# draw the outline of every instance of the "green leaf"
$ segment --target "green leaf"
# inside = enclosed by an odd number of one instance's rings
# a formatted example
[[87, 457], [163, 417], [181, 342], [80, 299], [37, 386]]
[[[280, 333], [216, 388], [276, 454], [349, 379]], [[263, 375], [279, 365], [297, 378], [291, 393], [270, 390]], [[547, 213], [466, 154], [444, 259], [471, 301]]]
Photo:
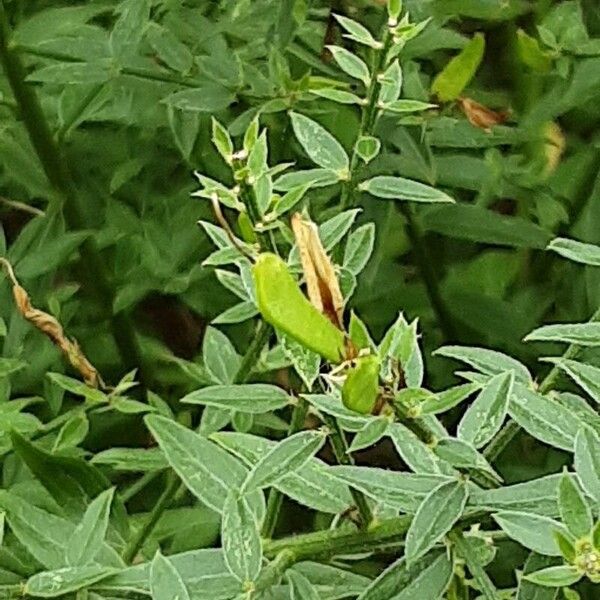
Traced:
[[325, 129], [315, 121], [301, 114], [292, 112], [290, 116], [295, 135], [308, 156], [318, 165], [323, 168], [335, 172], [341, 178], [345, 178], [348, 176], [349, 164], [348, 156], [339, 142]]
[[432, 84], [431, 92], [443, 102], [447, 102], [455, 100], [459, 97], [474, 76], [483, 58], [485, 47], [485, 40], [484, 35], [480, 33], [476, 33], [473, 37], [463, 48], [459, 54], [455, 56], [435, 78]]
[[379, 417], [366, 423], [364, 427], [360, 430], [357, 433], [353, 439], [348, 452], [353, 452], [375, 445], [386, 433], [391, 421], [386, 417]]
[[426, 203], [449, 202], [451, 203], [455, 201], [449, 196], [441, 191], [427, 185], [411, 180], [400, 177], [388, 176], [378, 176], [358, 184], [359, 190], [370, 194], [379, 198]]
[[155, 415], [148, 415], [145, 419], [146, 424], [163, 451], [167, 460], [191, 492], [208, 506], [218, 512], [223, 512], [225, 500], [230, 490], [237, 490], [247, 475], [247, 470], [241, 463], [215, 444], [170, 419]]
[[448, 558], [445, 552], [435, 550], [428, 554], [420, 560], [411, 564], [403, 557], [391, 565], [376, 578], [356, 600], [411, 600], [418, 598], [437, 600], [443, 597], [444, 592], [447, 588], [452, 577], [452, 563]]
[[428, 552], [433, 546], [446, 535], [463, 513], [468, 497], [467, 487], [460, 481], [449, 481], [438, 486], [425, 497], [418, 509], [407, 533], [405, 550], [407, 563], [411, 564]]
[[547, 358], [543, 360], [553, 363], [568, 375], [584, 390], [589, 394], [594, 401], [600, 404], [600, 368], [580, 362], [564, 358]]
[[290, 585], [291, 593], [291, 600], [320, 600], [321, 597], [308, 579], [298, 572], [290, 568], [286, 573], [286, 576]]
[[476, 391], [482, 387], [477, 383], [467, 383], [456, 386], [435, 394], [425, 399], [419, 406], [421, 415], [436, 415], [447, 411], [461, 403]]
[[381, 49], [382, 43], [374, 39], [370, 32], [361, 24], [345, 16], [334, 14], [334, 17], [346, 32], [343, 36], [356, 42], [370, 47], [376, 49]]
[[484, 456], [477, 451], [473, 445], [465, 441], [449, 437], [446, 437], [439, 440], [434, 449], [435, 454], [440, 458], [456, 468], [473, 469], [485, 472], [498, 480], [502, 478], [495, 472]]
[[111, 33], [110, 40], [111, 49], [114, 56], [121, 59], [127, 55], [135, 53], [143, 37], [145, 30], [150, 18], [150, 12], [151, 4], [150, 0], [125, 0], [119, 4], [118, 10], [120, 14]]
[[184, 111], [214, 113], [223, 110], [235, 101], [235, 96], [228, 88], [216, 83], [206, 83], [201, 87], [193, 89], [189, 89], [173, 93], [162, 100], [167, 106]]
[[240, 495], [237, 490], [232, 490], [227, 496], [224, 503], [221, 536], [225, 561], [230, 571], [244, 586], [249, 582], [254, 581], [260, 572], [262, 559], [262, 547], [258, 524], [254, 513], [245, 495]]
[[327, 169], [316, 168], [312, 169], [299, 170], [291, 173], [285, 174], [275, 180], [274, 185], [275, 190], [286, 192], [302, 186], [308, 188], [329, 186], [337, 183], [340, 179], [340, 175], [334, 171]]
[[150, 569], [150, 587], [153, 600], [189, 600], [190, 596], [185, 584], [181, 576], [169, 559], [165, 557], [158, 551], [152, 561]]
[[179, 73], [187, 73], [192, 69], [194, 59], [192, 54], [189, 49], [185, 46], [171, 30], [161, 26], [152, 21], [146, 32], [148, 40], [159, 60], [172, 70]]
[[581, 579], [583, 575], [575, 566], [569, 565], [559, 565], [561, 566], [550, 567], [525, 575], [524, 578], [529, 581], [538, 585], [549, 587], [559, 587], [572, 585]]
[[208, 327], [205, 333], [202, 346], [202, 352], [204, 365], [209, 373], [217, 383], [224, 384], [231, 384], [233, 383], [241, 362], [240, 358], [237, 354], [233, 345], [227, 336], [217, 329], [213, 327]]
[[199, 404], [257, 414], [286, 407], [291, 401], [291, 397], [282, 389], [269, 384], [240, 384], [238, 385], [221, 385], [209, 386], [192, 392], [181, 399], [181, 403]]
[[465, 413], [458, 426], [457, 434], [459, 438], [473, 444], [474, 448], [481, 448], [491, 440], [501, 427], [506, 416], [514, 380], [514, 376], [512, 370], [498, 375], [491, 378]]
[[566, 323], [547, 325], [536, 329], [524, 338], [524, 341], [548, 341], [559, 342], [595, 347], [600, 345], [600, 323], [596, 322], [591, 322], [587, 323]]
[[547, 249], [555, 252], [564, 257], [576, 262], [593, 266], [600, 266], [600, 246], [585, 243], [574, 240], [563, 238], [555, 238], [548, 244]]
[[492, 376], [509, 371], [514, 373], [515, 381], [526, 383], [533, 381], [527, 367], [515, 359], [502, 353], [484, 348], [461, 346], [451, 346], [442, 346], [432, 353], [437, 356], [442, 356], [463, 362], [474, 368], [485, 375]]
[[414, 433], [401, 423], [397, 422], [392, 424], [388, 427], [387, 432], [402, 460], [416, 473], [439, 473], [438, 460], [429, 446], [428, 446]]
[[575, 469], [582, 486], [589, 495], [598, 503], [600, 503], [600, 437], [590, 429], [586, 427], [582, 427], [578, 432], [576, 436], [574, 448], [574, 461]]
[[[274, 487], [299, 503], [321, 512], [332, 514], [343, 512], [353, 503], [348, 488], [336, 479], [325, 463], [313, 457], [299, 469], [276, 482]], [[248, 467], [252, 467], [275, 447], [275, 442], [253, 435], [234, 432], [220, 432], [210, 436], [214, 441], [244, 462]]]
[[75, 413], [61, 428], [57, 434], [53, 447], [53, 452], [77, 446], [85, 439], [89, 431], [89, 422], [85, 412], [81, 411]]
[[277, 444], [252, 468], [242, 486], [243, 494], [262, 488], [272, 486], [283, 477], [299, 469], [319, 451], [325, 442], [327, 436], [319, 431], [303, 431], [288, 437]]
[[503, 510], [532, 513], [544, 516], [553, 517], [560, 516], [557, 503], [558, 489], [561, 475], [554, 474], [525, 482], [488, 490], [480, 489], [473, 489], [469, 499], [470, 505], [480, 509], [494, 512]]
[[156, 471], [168, 468], [168, 464], [161, 450], [157, 448], [144, 449], [140, 448], [120, 448], [114, 447], [95, 454], [91, 460], [92, 464], [107, 465], [116, 470], [122, 471], [141, 472], [145, 472]]
[[593, 519], [590, 507], [577, 482], [577, 480], [565, 473], [560, 481], [558, 503], [562, 521], [573, 535], [577, 539], [587, 536], [591, 531], [593, 527]]
[[347, 466], [333, 466], [329, 470], [333, 475], [350, 486], [362, 492], [376, 502], [386, 505], [405, 513], [412, 514], [416, 512], [424, 498], [435, 488], [441, 484], [451, 480], [446, 476], [430, 474], [417, 474], [395, 471], [373, 467]]
[[309, 349], [319, 354], [331, 362], [336, 363], [340, 362], [345, 354], [345, 335], [336, 327], [321, 313], [314, 307], [302, 293], [297, 283], [289, 271], [286, 264], [276, 255], [268, 253], [262, 253], [253, 268], [258, 308], [266, 321]]
[[213, 117], [212, 120], [212, 141], [219, 153], [225, 161], [226, 163], [231, 164], [234, 147], [230, 136], [227, 130], [218, 120]]
[[71, 566], [80, 566], [92, 564], [102, 547], [108, 527], [110, 511], [115, 489], [111, 488], [98, 495], [88, 507], [81, 521], [75, 529], [68, 542], [65, 555], [67, 564]]
[[516, 46], [519, 57], [524, 64], [534, 70], [543, 73], [547, 72], [551, 68], [552, 60], [549, 54], [541, 49], [539, 42], [536, 38], [529, 36], [524, 30], [520, 29], [517, 32]]
[[109, 60], [102, 59], [97, 61], [88, 63], [70, 62], [63, 62], [50, 65], [39, 69], [28, 75], [27, 80], [35, 82], [70, 85], [85, 84], [101, 84], [106, 82], [115, 75], [111, 64]]
[[381, 87], [378, 99], [378, 106], [382, 107], [391, 104], [399, 99], [401, 92], [403, 80], [403, 76], [402, 69], [398, 60], [396, 58], [386, 70], [383, 75], [380, 82]]
[[401, 114], [408, 114], [416, 112], [421, 112], [436, 107], [435, 104], [419, 101], [417, 100], [401, 99], [389, 103], [381, 107], [384, 110]]
[[113, 568], [100, 565], [88, 565], [86, 566], [80, 566], [66, 567], [50, 571], [46, 571], [36, 574], [27, 581], [24, 592], [28, 595], [36, 597], [51, 598], [60, 596], [77, 591], [97, 583], [110, 576], [115, 574], [117, 570]]
[[554, 531], [566, 532], [561, 523], [550, 518], [533, 514], [514, 511], [502, 511], [492, 516], [498, 524], [507, 535], [518, 542], [522, 545], [540, 554], [550, 556], [560, 556], [561, 554], [554, 537]]
[[346, 104], [353, 105], [351, 104], [362, 105], [364, 101], [358, 96], [350, 92], [333, 88], [316, 88], [310, 90], [310, 93], [317, 96], [342, 104]]
[[[556, 600], [557, 596], [557, 589], [545, 588], [532, 583], [521, 577], [519, 581], [517, 596], [517, 600]], [[559, 559], [545, 556], [532, 552], [529, 556], [525, 563], [523, 573], [528, 574], [546, 567], [559, 564]]]
[[423, 226], [425, 230], [435, 232], [453, 238], [469, 240], [475, 242], [492, 244], [520, 248], [532, 248], [543, 249], [551, 237], [550, 233], [538, 225], [519, 217], [504, 216], [488, 209], [478, 206], [462, 204], [458, 204], [451, 206], [441, 206], [433, 209], [423, 216]]
[[532, 436], [552, 446], [566, 450], [571, 451], [578, 431], [583, 424], [581, 420], [570, 410], [552, 399], [533, 391], [522, 385], [515, 385], [514, 390], [509, 406], [509, 414], [516, 422]]
[[169, 126], [176, 145], [184, 159], [189, 160], [191, 154], [198, 136], [200, 121], [199, 113], [178, 109], [171, 105], [167, 105], [167, 114]]
[[344, 72], [354, 78], [362, 81], [365, 86], [369, 86], [370, 80], [370, 72], [365, 62], [357, 56], [344, 48], [330, 44], [327, 48], [332, 54], [336, 62]]
[[357, 140], [355, 148], [358, 156], [367, 164], [369, 163], [380, 153], [381, 143], [378, 138], [370, 136], [362, 136]]

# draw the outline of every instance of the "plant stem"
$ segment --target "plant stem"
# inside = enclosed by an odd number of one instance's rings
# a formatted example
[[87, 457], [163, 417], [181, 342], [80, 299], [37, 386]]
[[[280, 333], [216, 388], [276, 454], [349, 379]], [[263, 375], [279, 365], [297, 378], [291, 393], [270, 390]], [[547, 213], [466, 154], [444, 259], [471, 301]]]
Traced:
[[[265, 519], [263, 524], [262, 531], [263, 537], [268, 538], [272, 537], [277, 524], [278, 519], [283, 500], [283, 494], [273, 486], [269, 492], [267, 503]], [[288, 437], [301, 430], [303, 426], [308, 409], [308, 403], [304, 398], [299, 398], [297, 403], [293, 409], [289, 427], [287, 433]]]
[[153, 508], [150, 514], [136, 534], [128, 543], [123, 553], [122, 557], [125, 563], [129, 564], [135, 557], [158, 522], [164, 511], [169, 505], [173, 497], [179, 486], [179, 482], [178, 478], [171, 474], [170, 479], [162, 494]]
[[277, 540], [266, 541], [264, 545], [264, 553], [267, 558], [271, 558], [286, 550], [292, 552], [296, 561], [328, 558], [338, 554], [348, 554], [366, 552], [402, 542], [412, 520], [412, 516], [406, 515], [391, 519], [385, 520], [373, 525], [367, 529], [359, 531], [343, 529], [325, 530], [293, 536]]
[[442, 297], [439, 287], [438, 278], [433, 261], [429, 255], [428, 251], [423, 239], [423, 232], [415, 216], [414, 209], [411, 205], [402, 206], [402, 211], [407, 221], [407, 231], [412, 245], [412, 249], [420, 272], [423, 279], [430, 302], [446, 340], [452, 340], [456, 339], [456, 331], [450, 314]]
[[[73, 179], [56, 143], [37, 96], [32, 86], [26, 83], [26, 70], [17, 51], [10, 44], [11, 32], [4, 5], [4, 0], [0, 0], [0, 60], [12, 92], [17, 102], [26, 130], [44, 171], [48, 179], [61, 201], [67, 223], [71, 229], [78, 230], [89, 228]], [[112, 314], [113, 292], [104, 262], [92, 237], [87, 237], [80, 248], [86, 277], [86, 286], [99, 301], [111, 321], [113, 334], [121, 357], [126, 368], [143, 368], [140, 351], [134, 329], [125, 313]]]
[[287, 569], [295, 563], [297, 559], [293, 553], [287, 550], [283, 550], [267, 565], [261, 573], [253, 589], [248, 594], [247, 599], [255, 598], [262, 592], [267, 590], [277, 583], [283, 575]]
[[357, 173], [360, 161], [360, 158], [357, 151], [357, 142], [361, 137], [371, 135], [376, 121], [377, 105], [381, 84], [378, 77], [386, 66], [385, 61], [391, 45], [392, 39], [387, 23], [384, 27], [382, 42], [382, 49], [376, 50], [371, 71], [371, 77], [369, 86], [367, 91], [366, 102], [362, 109], [360, 124], [356, 140], [354, 144], [351, 156], [349, 170], [349, 177], [343, 184], [340, 202], [340, 210], [342, 211], [352, 207], [354, 203], [354, 197], [357, 181]]
[[[329, 437], [334, 454], [339, 464], [344, 465], [353, 465], [354, 461], [351, 455], [348, 451], [348, 445], [344, 433], [336, 419], [329, 415], [323, 414], [322, 416], [325, 423], [329, 428], [331, 432]], [[358, 490], [350, 488], [350, 491], [359, 513], [362, 528], [365, 529], [370, 525], [373, 517], [365, 495]]]
[[146, 473], [121, 492], [121, 500], [125, 503], [132, 499], [134, 497], [144, 488], [157, 478], [161, 473], [163, 471], [152, 471]]
[[[522, 429], [516, 422], [510, 420], [504, 426], [496, 435], [484, 451], [484, 455], [490, 462], [494, 461]], [[546, 394], [554, 388], [562, 370], [556, 363], [540, 384], [537, 391], [542, 394]], [[565, 359], [572, 359], [576, 358], [583, 348], [576, 344], [571, 344], [562, 356]], [[600, 308], [598, 308], [588, 322], [595, 322], [600, 321]]]

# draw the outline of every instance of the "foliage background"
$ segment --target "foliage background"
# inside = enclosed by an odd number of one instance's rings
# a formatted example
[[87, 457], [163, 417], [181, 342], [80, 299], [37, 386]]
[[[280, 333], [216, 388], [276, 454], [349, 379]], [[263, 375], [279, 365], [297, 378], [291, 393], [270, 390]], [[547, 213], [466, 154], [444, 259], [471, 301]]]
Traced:
[[[331, 17], [331, 11], [357, 19], [375, 33], [386, 18], [380, 2], [292, 0], [71, 2], [3, 2], [12, 34], [3, 40], [25, 63], [27, 81], [39, 99], [44, 121], [16, 97], [5, 74], [0, 78], [0, 254], [7, 257], [35, 303], [58, 318], [109, 382], [138, 367], [142, 383], [191, 425], [197, 425], [197, 411], [182, 410], [177, 399], [212, 380], [204, 336], [211, 321], [239, 302], [204, 261], [214, 248], [199, 220], [214, 221], [209, 203], [190, 195], [198, 188], [193, 170], [231, 186], [231, 172], [211, 142], [211, 118], [216, 115], [234, 137], [241, 135], [257, 113], [268, 134], [270, 164], [291, 161], [303, 169], [313, 166], [291, 129], [289, 109], [315, 118], [351, 152], [360, 121], [357, 107], [333, 103], [308, 92], [328, 79], [356, 87], [324, 50], [324, 41], [356, 49]], [[361, 194], [356, 225], [373, 222], [376, 232], [374, 253], [358, 280], [351, 304], [378, 341], [400, 312], [419, 320], [428, 389], [439, 390], [456, 383], [453, 362], [430, 353], [444, 343], [489, 347], [511, 355], [530, 368], [539, 382], [550, 369], [537, 358], [562, 352], [565, 346], [551, 342], [523, 344], [524, 336], [542, 323], [586, 321], [599, 306], [600, 270], [575, 264], [542, 250], [557, 235], [600, 245], [600, 146], [600, 9], [593, 0], [552, 2], [548, 0], [406, 0], [413, 23], [432, 18], [425, 31], [402, 49], [403, 98], [429, 102], [433, 79], [477, 31], [485, 35], [485, 57], [463, 94], [493, 109], [511, 111], [507, 122], [486, 131], [471, 124], [454, 101], [418, 116], [383, 116], [377, 131], [383, 151], [363, 169], [364, 178], [382, 173], [400, 175], [440, 188], [458, 203], [410, 208]], [[59, 351], [15, 311], [8, 283], [0, 283], [2, 354], [0, 386], [1, 399], [28, 398], [21, 423], [0, 423], [2, 447], [9, 453], [12, 428], [28, 435], [81, 403], [45, 375], [66, 370]], [[70, 430], [45, 438], [45, 446], [86, 458], [113, 447], [145, 447], [152, 442], [134, 403], [119, 409], [69, 422]], [[143, 550], [149, 560], [162, 540], [165, 554], [218, 544], [218, 520], [183, 493]], [[521, 433], [493, 465], [509, 484], [559, 472], [572, 455]], [[521, 566], [527, 552], [510, 542], [502, 544], [490, 571], [499, 589], [515, 586], [514, 569]], [[311, 189], [304, 201], [317, 223], [339, 212], [339, 186]], [[322, 517], [286, 501], [277, 535], [318, 528]], [[254, 320], [228, 324], [223, 317], [215, 323], [242, 356], [254, 335]], [[357, 454], [359, 465], [399, 466], [391, 445], [384, 443]], [[29, 476], [12, 453], [3, 462], [3, 488], [27, 488]], [[126, 504], [134, 522], [154, 506], [161, 488], [150, 486]], [[356, 563], [354, 570], [372, 577], [390, 558], [385, 556]], [[139, 474], [106, 470], [119, 489], [130, 489]], [[273, 375], [265, 358], [254, 378], [282, 383], [284, 374]], [[23, 578], [33, 571], [10, 563], [14, 556], [0, 560], [2, 569]], [[448, 412], [445, 424], [452, 431], [464, 411]], [[274, 435], [266, 416], [251, 432]], [[600, 365], [597, 349], [584, 353], [587, 364]], [[249, 424], [240, 417], [233, 427], [244, 432]], [[577, 390], [564, 378], [561, 389]], [[582, 585], [583, 598], [595, 594]]]

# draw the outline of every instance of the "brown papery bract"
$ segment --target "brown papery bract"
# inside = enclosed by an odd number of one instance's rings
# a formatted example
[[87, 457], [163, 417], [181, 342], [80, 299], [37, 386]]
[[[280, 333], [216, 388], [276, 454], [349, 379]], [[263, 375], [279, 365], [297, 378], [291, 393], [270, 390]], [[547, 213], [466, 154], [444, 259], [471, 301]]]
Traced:
[[27, 292], [19, 283], [14, 273], [12, 266], [9, 261], [4, 258], [0, 258], [0, 262], [4, 267], [13, 286], [13, 295], [16, 306], [22, 316], [44, 334], [58, 347], [69, 362], [80, 374], [88, 386], [106, 388], [99, 373], [86, 357], [75, 340], [70, 340], [65, 334], [61, 325], [55, 317], [33, 306]]

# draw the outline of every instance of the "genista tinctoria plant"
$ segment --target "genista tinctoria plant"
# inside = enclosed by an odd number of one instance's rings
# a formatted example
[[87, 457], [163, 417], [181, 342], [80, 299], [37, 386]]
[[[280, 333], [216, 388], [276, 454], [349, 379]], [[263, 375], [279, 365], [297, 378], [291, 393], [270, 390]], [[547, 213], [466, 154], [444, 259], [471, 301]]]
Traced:
[[[344, 41], [326, 46], [333, 62], [347, 78], [308, 77], [301, 83], [307, 102], [286, 105], [286, 144], [298, 152], [299, 162], [273, 162], [269, 110], [254, 110], [229, 127], [212, 117], [210, 138], [219, 156], [221, 176], [196, 172], [201, 188], [193, 193], [206, 210], [200, 225], [214, 246], [202, 266], [239, 300], [216, 316], [204, 334], [201, 360], [173, 360], [195, 384], [177, 403], [168, 403], [146, 383], [145, 395], [135, 398], [135, 371], [111, 388], [59, 322], [58, 316], [33, 308], [8, 259], [1, 260], [16, 290], [18, 317], [46, 334], [85, 381], [52, 372], [46, 394], [54, 416], [45, 424], [25, 409], [40, 400], [35, 396], [0, 402], [0, 451], [5, 461], [0, 496], [0, 597], [185, 600], [503, 600], [573, 600], [598, 597], [600, 581], [600, 376], [596, 351], [600, 346], [600, 308], [585, 322], [561, 322], [535, 328], [522, 341], [549, 349], [547, 376], [538, 379], [522, 361], [497, 350], [465, 345], [442, 345], [433, 355], [457, 365], [455, 385], [437, 390], [427, 379], [419, 322], [402, 313], [377, 337], [349, 304], [380, 235], [372, 221], [355, 225], [363, 207], [381, 200], [400, 204], [409, 224], [416, 205], [453, 207], [454, 197], [433, 186], [397, 175], [397, 168], [384, 160], [371, 172], [386, 147], [386, 122], [423, 124], [424, 115], [457, 101], [472, 124], [491, 136], [505, 116], [461, 95], [482, 61], [486, 38], [476, 33], [434, 78], [430, 95], [439, 104], [403, 97], [402, 54], [409, 42], [426, 38], [430, 21], [412, 20], [400, 0], [388, 0], [385, 23], [377, 35], [357, 20], [334, 13]], [[497, 459], [518, 436], [534, 447], [533, 439], [554, 452], [539, 474], [528, 479], [526, 469], [509, 485]], [[147, 430], [137, 448], [131, 441], [99, 452], [83, 443], [104, 414], [127, 430], [128, 418], [142, 415]], [[318, 98], [353, 107], [358, 124], [355, 138], [345, 144], [303, 109]], [[541, 26], [540, 35], [553, 54], [521, 31], [518, 50], [539, 70], [574, 53], [572, 35], [555, 36]], [[600, 266], [600, 246], [556, 236], [543, 249], [590, 272]], [[148, 43], [160, 60], [181, 71], [174, 84], [195, 67], [188, 50], [165, 42], [167, 30], [155, 23], [147, 27]], [[115, 59], [141, 34], [128, 19], [170, 3], [125, 2], [110, 40]], [[12, 376], [25, 365], [16, 359], [1, 358], [2, 400], [10, 397]], [[253, 334], [241, 356], [222, 326], [251, 326]], [[326, 217], [316, 216], [315, 197], [330, 189], [335, 204]], [[128, 69], [127, 76], [140, 76], [138, 62], [123, 67], [109, 61], [95, 67]], [[493, 20], [507, 10], [519, 12], [520, 2], [491, 6]], [[172, 92], [183, 106], [196, 89]], [[386, 445], [391, 460], [368, 459]], [[65, 392], [78, 401], [59, 412]], [[80, 251], [86, 260], [99, 249], [92, 244]], [[113, 307], [118, 315], [126, 301], [116, 297]], [[301, 3], [281, 3], [294, 15]], [[299, 516], [283, 522], [284, 507]], [[466, 2], [467, 16], [482, 7]], [[128, 262], [127, 252], [117, 253], [116, 261]], [[135, 504], [143, 489], [149, 497]], [[293, 35], [282, 31], [278, 43]], [[185, 128], [175, 128], [183, 142]], [[597, 51], [590, 40], [585, 52]]]

